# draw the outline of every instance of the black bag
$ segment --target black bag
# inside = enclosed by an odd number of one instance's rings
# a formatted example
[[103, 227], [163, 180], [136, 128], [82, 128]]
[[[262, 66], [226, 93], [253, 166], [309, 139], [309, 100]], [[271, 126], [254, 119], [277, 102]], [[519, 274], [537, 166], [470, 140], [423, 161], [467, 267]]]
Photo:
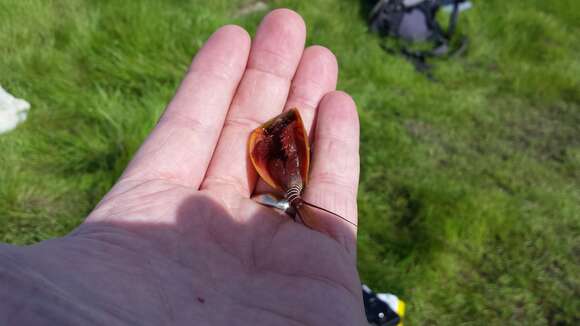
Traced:
[[[391, 53], [401, 53], [414, 64], [418, 71], [425, 72], [429, 75], [430, 66], [426, 62], [427, 58], [457, 55], [464, 52], [467, 47], [467, 38], [463, 37], [459, 46], [452, 48], [451, 41], [456, 28], [460, 4], [467, 0], [380, 0], [371, 11], [369, 18], [370, 30], [382, 36], [393, 38], [399, 41], [396, 47], [382, 45], [385, 50]], [[437, 12], [443, 5], [453, 5], [447, 31], [442, 28], [436, 19]], [[412, 46], [417, 43], [429, 44], [427, 48], [416, 49]]]

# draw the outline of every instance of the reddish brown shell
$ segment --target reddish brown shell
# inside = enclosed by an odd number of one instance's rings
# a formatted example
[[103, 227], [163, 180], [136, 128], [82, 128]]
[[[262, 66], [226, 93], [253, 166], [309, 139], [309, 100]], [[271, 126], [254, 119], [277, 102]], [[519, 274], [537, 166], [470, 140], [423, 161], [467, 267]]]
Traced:
[[254, 167], [262, 179], [273, 188], [286, 192], [291, 186], [298, 185], [302, 188], [307, 184], [308, 179], [310, 156], [310, 152], [307, 134], [301, 117], [298, 110], [293, 108], [275, 117], [254, 130], [251, 134], [249, 140], [249, 152], [250, 158]]

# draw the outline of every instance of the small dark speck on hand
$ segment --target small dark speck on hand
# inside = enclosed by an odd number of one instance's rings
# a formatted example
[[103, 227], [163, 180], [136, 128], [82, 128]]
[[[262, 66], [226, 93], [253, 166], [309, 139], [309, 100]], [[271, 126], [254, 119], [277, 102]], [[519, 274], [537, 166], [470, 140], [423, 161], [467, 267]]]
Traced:
[[201, 303], [205, 303], [205, 299], [201, 297], [197, 297], [197, 300]]

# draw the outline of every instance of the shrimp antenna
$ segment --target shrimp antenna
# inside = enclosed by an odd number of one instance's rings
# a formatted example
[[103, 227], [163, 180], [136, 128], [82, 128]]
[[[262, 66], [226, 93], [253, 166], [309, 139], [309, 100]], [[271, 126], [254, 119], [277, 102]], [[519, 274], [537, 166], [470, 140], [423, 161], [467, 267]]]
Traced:
[[344, 221], [350, 224], [356, 228], [358, 228], [358, 225], [357, 225], [343, 217], [331, 211], [321, 207], [302, 200], [303, 203], [307, 205], [321, 210], [335, 216]]

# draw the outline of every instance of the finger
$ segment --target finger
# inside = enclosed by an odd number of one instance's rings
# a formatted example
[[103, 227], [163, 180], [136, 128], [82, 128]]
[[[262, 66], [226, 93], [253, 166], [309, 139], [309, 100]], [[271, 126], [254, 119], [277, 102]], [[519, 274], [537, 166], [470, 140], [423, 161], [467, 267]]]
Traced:
[[250, 47], [250, 38], [246, 31], [237, 26], [224, 26], [214, 33], [196, 55], [179, 89], [154, 129], [136, 154], [123, 175], [123, 179], [140, 180], [165, 179], [196, 188], [200, 185], [216, 145], [230, 104], [246, 66]]
[[[305, 50], [301, 59], [295, 75], [293, 79], [285, 109], [296, 108], [299, 110], [305, 126], [312, 140], [312, 127], [314, 123], [317, 108], [320, 101], [326, 93], [335, 90], [338, 76], [338, 67], [336, 58], [332, 52], [326, 48], [321, 46], [311, 46]], [[255, 193], [264, 193], [273, 190], [261, 179], [257, 184], [254, 190]]]
[[[324, 97], [319, 106], [313, 149], [310, 182], [306, 188], [304, 196], [307, 201], [335, 213], [357, 226], [357, 195], [359, 172], [359, 122], [355, 104], [350, 96], [342, 92], [331, 92]], [[308, 225], [327, 233], [341, 242], [354, 251], [356, 243], [356, 227], [332, 215], [321, 213], [316, 216], [317, 221], [305, 221]]]
[[289, 96], [285, 106], [286, 110], [293, 108], [298, 108], [305, 126], [310, 135], [315, 118], [317, 106], [325, 94], [336, 89], [338, 74], [338, 66], [336, 58], [332, 52], [326, 48], [321, 46], [311, 46], [305, 50], [292, 83]]
[[247, 156], [247, 142], [251, 131], [262, 123], [275, 116], [281, 112], [287, 99], [291, 80], [294, 74], [303, 51], [306, 32], [304, 22], [298, 14], [285, 8], [271, 12], [264, 18], [256, 34], [251, 50], [247, 68], [231, 106], [215, 152], [202, 185], [203, 189], [221, 189], [225, 187], [235, 191], [248, 198], [255, 183], [256, 175]]

